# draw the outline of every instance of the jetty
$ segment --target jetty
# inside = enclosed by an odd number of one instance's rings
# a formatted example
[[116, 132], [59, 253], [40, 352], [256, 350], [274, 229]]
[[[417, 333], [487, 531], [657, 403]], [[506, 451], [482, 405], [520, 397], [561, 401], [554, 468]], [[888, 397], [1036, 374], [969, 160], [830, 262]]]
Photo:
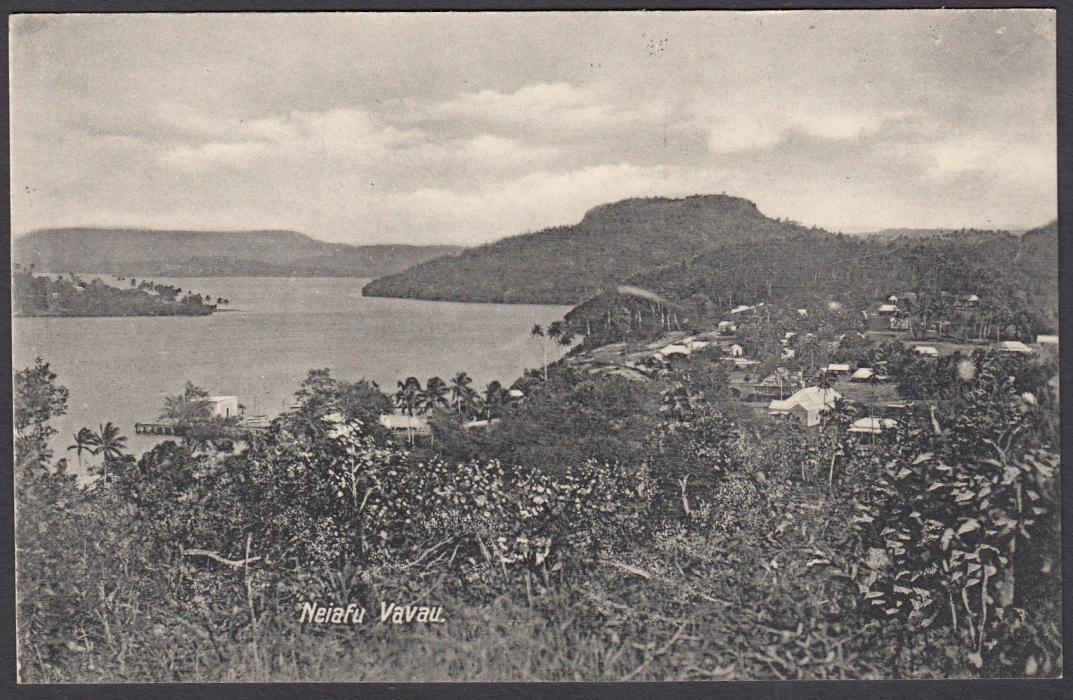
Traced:
[[[203, 426], [192, 426], [163, 422], [136, 422], [134, 426], [135, 433], [141, 435], [158, 435], [182, 437], [188, 433], [191, 428], [198, 428]], [[253, 433], [264, 432], [269, 426], [267, 419], [264, 423], [252, 421], [233, 426], [222, 426], [215, 431], [221, 437], [241, 439]]]

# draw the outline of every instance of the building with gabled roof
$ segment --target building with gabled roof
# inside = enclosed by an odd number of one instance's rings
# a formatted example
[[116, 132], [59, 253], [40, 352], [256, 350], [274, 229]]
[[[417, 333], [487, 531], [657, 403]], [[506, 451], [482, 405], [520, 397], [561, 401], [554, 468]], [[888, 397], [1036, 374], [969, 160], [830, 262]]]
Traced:
[[798, 419], [804, 427], [812, 427], [819, 424], [822, 412], [832, 407], [841, 396], [837, 391], [814, 386], [801, 389], [785, 400], [772, 400], [768, 407], [768, 414], [775, 416], [791, 415]]

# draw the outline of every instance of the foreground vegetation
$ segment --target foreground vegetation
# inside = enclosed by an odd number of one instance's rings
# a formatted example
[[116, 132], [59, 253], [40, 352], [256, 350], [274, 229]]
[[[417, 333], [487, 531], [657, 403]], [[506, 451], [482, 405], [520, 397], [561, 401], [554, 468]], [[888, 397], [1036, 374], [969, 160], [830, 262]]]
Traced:
[[[461, 428], [466, 398], [449, 405], [430, 399], [435, 442], [411, 449], [371, 421], [389, 400], [368, 383], [341, 382], [318, 369], [298, 388], [295, 405], [238, 454], [222, 455], [167, 441], [137, 458], [117, 450], [103, 454], [109, 476], [83, 488], [51, 451], [51, 418], [64, 412], [68, 396], [44, 361], [15, 374], [19, 660], [23, 681], [282, 680], [610, 680], [1058, 676], [1061, 666], [1057, 395], [1047, 381], [1058, 370], [1053, 357], [1001, 355], [983, 349], [936, 367], [943, 393], [932, 393], [927, 382], [895, 378], [918, 392], [913, 410], [893, 432], [866, 442], [847, 430], [860, 409], [840, 402], [815, 431], [753, 415], [728, 398], [726, 376], [702, 352], [645, 383], [578, 372], [561, 363], [526, 375], [524, 400], [499, 407], [500, 422], [478, 431]], [[299, 620], [303, 602], [367, 607], [371, 619], [360, 625], [317, 625]], [[446, 623], [379, 624], [380, 602], [443, 606]], [[412, 383], [400, 382], [398, 403], [414, 394]], [[441, 397], [449, 390], [434, 383], [420, 395]], [[917, 365], [907, 359], [894, 371], [908, 376]], [[462, 375], [452, 386], [467, 397]]]

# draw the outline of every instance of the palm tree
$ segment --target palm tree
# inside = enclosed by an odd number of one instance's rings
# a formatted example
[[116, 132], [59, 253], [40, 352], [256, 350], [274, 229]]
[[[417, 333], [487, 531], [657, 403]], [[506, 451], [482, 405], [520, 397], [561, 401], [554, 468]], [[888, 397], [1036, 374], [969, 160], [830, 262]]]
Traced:
[[464, 405], [469, 405], [472, 401], [475, 394], [474, 390], [471, 388], [472, 380], [466, 372], [458, 372], [451, 381], [451, 402], [457, 409], [460, 415], [462, 414]]
[[506, 393], [506, 391], [498, 380], [494, 380], [487, 385], [484, 395], [484, 405], [485, 405], [488, 419], [493, 418], [493, 413], [497, 413], [499, 405], [503, 403]]
[[110, 462], [121, 457], [126, 447], [127, 438], [121, 435], [118, 427], [110, 422], [100, 425], [99, 432], [92, 434], [92, 443], [95, 447], [94, 454], [101, 454], [103, 458], [103, 478], [107, 482], [107, 467]]
[[127, 437], [121, 435], [118, 427], [110, 422], [100, 426], [100, 430], [95, 436], [96, 452], [102, 455], [106, 461], [116, 459], [122, 456], [123, 452], [126, 448]]
[[533, 326], [530, 332], [530, 337], [537, 341], [542, 351], [543, 357], [543, 375], [546, 382], [547, 379], [547, 353], [545, 345], [540, 339], [545, 337], [545, 331], [541, 325], [538, 324]]
[[75, 449], [80, 469], [82, 465], [82, 452], [88, 452], [91, 454], [96, 454], [96, 449], [94, 449], [95, 439], [94, 433], [88, 427], [82, 427], [74, 436], [74, 444], [67, 447], [67, 451]]
[[816, 369], [817, 359], [826, 356], [826, 348], [824, 344], [817, 336], [811, 334], [804, 339], [801, 345], [797, 348], [796, 357], [803, 359], [808, 356], [809, 362], [809, 377], [814, 376]]
[[952, 320], [954, 313], [953, 305], [945, 298], [938, 298], [931, 309], [932, 318], [937, 322], [937, 333], [939, 337], [943, 337], [943, 330], [944, 324]]
[[421, 388], [420, 381], [415, 377], [411, 376], [397, 383], [398, 390], [394, 396], [395, 402], [398, 407], [403, 409], [412, 417], [420, 402]]
[[447, 397], [448, 389], [447, 385], [438, 376], [434, 376], [427, 381], [425, 389], [421, 396], [424, 409], [431, 411], [438, 406], [446, 406], [448, 403]]

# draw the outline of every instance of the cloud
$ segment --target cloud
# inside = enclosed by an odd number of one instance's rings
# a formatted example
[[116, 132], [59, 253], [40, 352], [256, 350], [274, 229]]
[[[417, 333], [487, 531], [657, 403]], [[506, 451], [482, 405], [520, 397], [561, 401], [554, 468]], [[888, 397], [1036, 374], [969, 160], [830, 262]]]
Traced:
[[[419, 231], [423, 227], [449, 235], [472, 235], [487, 239], [502, 234], [538, 230], [549, 226], [576, 223], [595, 205], [630, 197], [655, 196], [680, 196], [713, 189], [710, 173], [679, 170], [662, 166], [645, 167], [624, 163], [596, 165], [567, 171], [539, 171], [511, 180], [468, 191], [443, 188], [424, 188], [402, 198], [401, 208], [411, 213], [411, 221]], [[504, 230], [503, 221], [511, 221], [511, 228]]]
[[[420, 15], [238, 15], [48, 16], [44, 32], [11, 38], [12, 214], [15, 230], [70, 223], [170, 225], [203, 228], [295, 227], [317, 236], [349, 242], [435, 241], [474, 244], [521, 231], [577, 221], [591, 206], [623, 197], [727, 191], [754, 200], [765, 213], [828, 226], [979, 225], [986, 219], [1028, 225], [1055, 216], [1054, 13], [1022, 12], [798, 13], [572, 13]], [[645, 49], [654, 36], [667, 37], [667, 49], [656, 59]]]
[[1006, 138], [996, 134], [976, 132], [942, 138], [929, 145], [924, 154], [929, 160], [926, 172], [929, 177], [942, 180], [960, 177], [972, 173], [991, 173], [998, 175], [1017, 173], [1019, 178], [1033, 181], [1042, 185], [1056, 181], [1057, 171], [1056, 144], [1045, 137], [1034, 140], [1025, 139], [1023, 135]]
[[823, 141], [850, 141], [879, 128], [885, 120], [902, 116], [898, 114], [879, 115], [861, 110], [840, 109], [836, 107], [804, 105], [796, 107], [779, 107], [756, 103], [732, 109], [718, 108], [708, 117], [707, 142], [710, 151], [719, 154], [770, 149], [780, 144], [795, 132]]
[[452, 98], [432, 104], [426, 112], [429, 117], [461, 119], [474, 123], [485, 123], [514, 126], [564, 126], [568, 128], [589, 128], [607, 123], [613, 116], [607, 105], [599, 103], [592, 93], [565, 82], [529, 84], [509, 93], [486, 90], [464, 93]]
[[231, 143], [211, 142], [198, 146], [181, 146], [170, 150], [161, 155], [160, 162], [165, 165], [174, 165], [187, 170], [197, 170], [207, 167], [238, 167], [248, 165], [255, 156], [265, 151], [264, 143], [242, 142]]

